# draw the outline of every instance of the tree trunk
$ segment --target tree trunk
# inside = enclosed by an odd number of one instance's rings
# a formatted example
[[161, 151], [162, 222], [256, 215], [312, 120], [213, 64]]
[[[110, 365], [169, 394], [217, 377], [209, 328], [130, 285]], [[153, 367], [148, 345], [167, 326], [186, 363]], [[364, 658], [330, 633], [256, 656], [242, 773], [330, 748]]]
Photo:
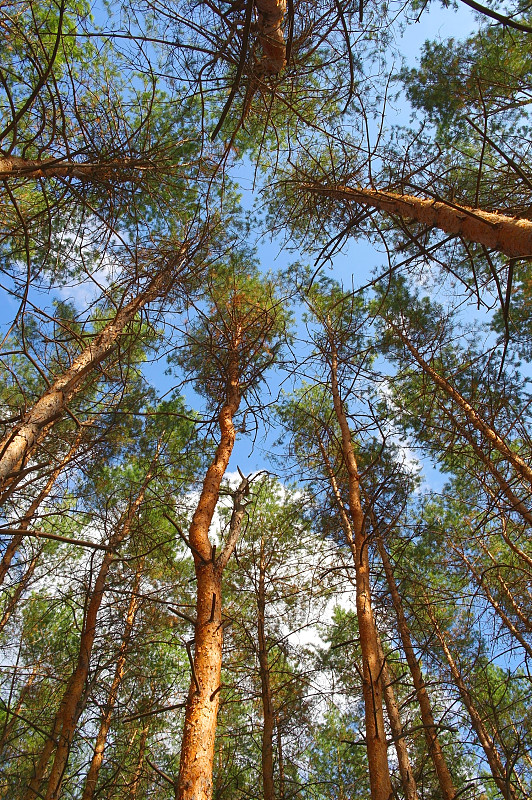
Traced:
[[[382, 686], [385, 703], [396, 750], [403, 788], [406, 800], [417, 800], [417, 789], [410, 763], [398, 707], [393, 689], [393, 684], [382, 648], [379, 636], [378, 638], [379, 655], [382, 665]], [[340, 515], [342, 526], [356, 566], [356, 551], [352, 528], [344, 504], [334, 473], [324, 445], [317, 431], [320, 449], [333, 491]]]
[[111, 180], [117, 182], [130, 180], [135, 171], [143, 171], [154, 170], [154, 165], [147, 160], [126, 158], [96, 163], [84, 163], [70, 162], [62, 158], [38, 159], [29, 159], [11, 155], [0, 159], [0, 180], [15, 178], [28, 177], [33, 179], [59, 177], [63, 178], [70, 177], [86, 181], [101, 182]]
[[262, 765], [263, 800], [275, 800], [273, 762], [273, 740], [275, 721], [270, 682], [270, 673], [268, 659], [268, 651], [265, 630], [265, 610], [266, 606], [265, 585], [265, 560], [264, 537], [261, 537], [261, 544], [259, 568], [258, 609], [257, 631], [258, 635], [258, 652], [261, 686], [261, 693], [263, 716], [262, 745], [261, 753]]
[[532, 468], [516, 453], [507, 445], [505, 441], [482, 417], [460, 393], [439, 373], [428, 364], [417, 349], [399, 327], [389, 323], [422, 369], [447, 396], [461, 408], [470, 424], [482, 435], [484, 439], [500, 453], [506, 461], [512, 465], [520, 477], [532, 487]]
[[395, 580], [392, 567], [381, 537], [377, 533], [377, 543], [398, 623], [398, 628], [407, 662], [410, 670], [419, 705], [428, 750], [434, 765], [444, 800], [454, 800], [456, 792], [438, 737], [431, 704], [414, 650], [400, 595]]
[[60, 795], [62, 779], [68, 760], [71, 744], [79, 717], [83, 710], [84, 701], [83, 697], [89, 670], [93, 644], [96, 635], [97, 617], [104, 594], [107, 576], [114, 557], [113, 550], [121, 544], [129, 533], [133, 522], [143, 501], [146, 488], [151, 479], [155, 459], [137, 497], [130, 507], [119, 529], [109, 542], [111, 549], [105, 552], [86, 611], [80, 641], [77, 663], [68, 683], [54, 721], [52, 734], [45, 743], [39, 763], [25, 795], [25, 800], [33, 800], [37, 797], [42, 797], [40, 789], [48, 762], [55, 748], [55, 755], [45, 794], [45, 800], [57, 800]]
[[393, 688], [393, 680], [382, 649], [382, 645], [379, 639], [379, 653], [383, 664], [381, 677], [384, 698], [391, 730], [397, 755], [399, 769], [405, 800], [418, 800], [417, 789], [410, 761], [399, 710]]
[[137, 594], [143, 566], [143, 560], [141, 560], [136, 573], [129, 604], [126, 615], [126, 622], [122, 641], [117, 660], [113, 679], [96, 739], [94, 751], [81, 800], [92, 800], [96, 787], [101, 766], [103, 762], [108, 733], [110, 729], [113, 712], [124, 673], [127, 654], [132, 631], [139, 602]]
[[16, 534], [6, 548], [0, 564], [0, 585], [2, 584], [12, 561], [13, 557], [19, 548], [24, 538], [24, 533], [29, 527], [37, 510], [41, 504], [49, 494], [55, 483], [59, 475], [70, 462], [78, 449], [82, 436], [83, 428], [80, 428], [73, 443], [65, 457], [61, 461], [52, 472], [45, 486], [32, 502], [21, 521], [19, 527], [21, 532]]
[[4, 438], [0, 444], [0, 489], [25, 463], [42, 439], [54, 424], [63, 414], [69, 401], [81, 390], [84, 377], [113, 351], [127, 326], [144, 306], [164, 291], [175, 268], [165, 267], [150, 282], [149, 286], [119, 310], [115, 317], [73, 361], [71, 367], [58, 377], [23, 418]]
[[502, 762], [493, 740], [488, 733], [481, 717], [466, 686], [459, 669], [451, 653], [444, 635], [440, 628], [427, 596], [425, 594], [426, 609], [449, 666], [453, 681], [458, 689], [463, 702], [469, 714], [472, 726], [484, 751], [494, 780], [505, 800], [517, 800], [517, 794], [511, 783], [510, 778]]
[[389, 800], [393, 795], [387, 757], [387, 745], [384, 724], [381, 672], [383, 664], [379, 654], [378, 637], [372, 610], [368, 545], [365, 529], [365, 519], [361, 504], [358, 470], [350, 431], [339, 391], [337, 376], [337, 353], [330, 333], [329, 340], [331, 348], [331, 382], [333, 403], [341, 434], [342, 451], [348, 475], [348, 489], [349, 507], [354, 533], [357, 614], [363, 665], [363, 692], [365, 708], [366, 738], [372, 800]]
[[223, 638], [221, 589], [223, 568], [230, 554], [226, 547], [216, 561], [208, 534], [219, 495], [220, 487], [235, 441], [233, 418], [239, 407], [241, 398], [237, 360], [235, 355], [230, 365], [226, 388], [226, 399], [219, 414], [220, 440], [213, 461], [207, 471], [200, 496], [189, 531], [189, 541], [194, 559], [197, 587], [194, 656], [191, 660], [192, 675], [186, 707], [178, 784], [178, 800], [210, 800], [212, 796], [212, 780], [216, 724], [219, 704]]
[[426, 225], [500, 251], [512, 258], [527, 257], [532, 256], [532, 222], [526, 219], [515, 218], [499, 213], [488, 212], [456, 204], [418, 198], [414, 196], [397, 194], [393, 192], [344, 186], [330, 187], [307, 184], [303, 184], [303, 188], [313, 193], [332, 198], [375, 208], [385, 213], [416, 221]]

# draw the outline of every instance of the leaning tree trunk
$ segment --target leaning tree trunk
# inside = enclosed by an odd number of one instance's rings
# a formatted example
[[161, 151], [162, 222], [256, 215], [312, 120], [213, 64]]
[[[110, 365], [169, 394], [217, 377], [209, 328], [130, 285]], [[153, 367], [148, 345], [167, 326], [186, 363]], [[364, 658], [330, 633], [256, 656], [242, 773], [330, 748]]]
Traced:
[[[444, 376], [428, 364], [419, 351], [399, 327], [390, 323], [396, 333], [424, 372], [445, 394], [450, 400], [462, 409], [468, 422], [478, 431], [488, 444], [496, 449], [508, 463], [512, 465], [519, 476], [523, 479], [532, 487], [532, 467], [513, 450], [496, 430], [486, 422], [483, 418], [463, 396]], [[463, 426], [457, 425], [459, 431]]]
[[[114, 557], [114, 551], [124, 540], [130, 532], [132, 524], [144, 499], [146, 488], [151, 479], [154, 462], [144, 480], [141, 490], [130, 507], [116, 534], [112, 537], [100, 567], [86, 611], [81, 634], [76, 666], [69, 680], [60, 705], [55, 717], [51, 733], [45, 743], [37, 766], [25, 796], [25, 800], [34, 800], [38, 797], [45, 797], [45, 800], [57, 800], [60, 796], [61, 786], [69, 755], [72, 741], [78, 720], [83, 710], [83, 701], [97, 625], [97, 616], [103, 599], [107, 576]], [[40, 791], [48, 763], [55, 749], [55, 755], [45, 794]]]
[[189, 531], [189, 543], [194, 559], [197, 587], [194, 656], [191, 660], [192, 675], [186, 706], [178, 783], [178, 800], [211, 800], [215, 734], [221, 685], [223, 629], [222, 618], [222, 572], [235, 546], [245, 508], [240, 502], [247, 489], [247, 480], [243, 481], [235, 497], [235, 505], [228, 540], [219, 557], [215, 559], [215, 549], [211, 544], [208, 534], [218, 499], [221, 484], [235, 441], [234, 417], [240, 405], [239, 367], [236, 354], [231, 361], [226, 384], [226, 398], [219, 415], [220, 440], [213, 460], [206, 473], [200, 496]]
[[509, 217], [501, 213], [494, 213], [455, 204], [423, 199], [413, 196], [384, 191], [343, 186], [330, 187], [313, 184], [303, 184], [303, 189], [323, 196], [371, 207], [388, 214], [416, 221], [426, 225], [500, 251], [512, 258], [527, 257], [532, 256], [532, 222], [527, 219]]
[[377, 544], [397, 619], [398, 629], [406, 659], [409, 667], [419, 705], [428, 750], [434, 765], [442, 794], [443, 800], [454, 800], [456, 792], [437, 733], [437, 726], [434, 719], [431, 703], [426, 688], [419, 663], [416, 657], [403, 607], [402, 601], [395, 580], [393, 569], [381, 536], [377, 533]]
[[331, 349], [331, 385], [334, 408], [341, 433], [341, 445], [348, 476], [348, 493], [349, 507], [354, 533], [354, 542], [356, 582], [356, 601], [363, 666], [363, 691], [365, 710], [366, 740], [372, 800], [390, 800], [393, 794], [387, 757], [387, 746], [383, 712], [382, 667], [378, 638], [371, 602], [370, 570], [367, 538], [365, 532], [365, 517], [361, 503], [358, 469], [353, 446], [351, 434], [340, 395], [337, 376], [338, 362], [337, 353], [331, 336], [329, 338]]
[[[129, 324], [146, 304], [162, 293], [169, 284], [170, 275], [175, 273], [175, 265], [173, 264], [159, 271], [155, 278], [151, 280], [147, 288], [120, 309], [116, 315], [78, 356], [73, 361], [69, 369], [53, 381], [51, 385], [36, 403], [0, 442], [0, 492], [4, 486], [24, 465], [40, 442], [55, 423], [65, 412], [68, 402], [82, 389], [84, 378], [112, 353]], [[183, 263], [180, 256], [179, 264]]]
[[453, 657], [444, 634], [439, 625], [429, 600], [425, 593], [425, 603], [428, 615], [432, 623], [435, 634], [439, 641], [449, 666], [453, 681], [458, 689], [463, 702], [469, 714], [472, 726], [485, 753], [494, 781], [505, 800], [517, 800], [518, 796], [510, 780], [510, 775], [503, 764], [494, 742], [487, 730], [481, 716], [465, 683], [459, 668]]
[[81, 800], [92, 800], [96, 787], [101, 767], [103, 763], [105, 749], [108, 735], [111, 725], [113, 713], [121, 683], [123, 679], [129, 645], [139, 602], [137, 594], [143, 566], [143, 558], [136, 572], [126, 616], [126, 622], [116, 665], [113, 679], [96, 739], [93, 755], [87, 776]]

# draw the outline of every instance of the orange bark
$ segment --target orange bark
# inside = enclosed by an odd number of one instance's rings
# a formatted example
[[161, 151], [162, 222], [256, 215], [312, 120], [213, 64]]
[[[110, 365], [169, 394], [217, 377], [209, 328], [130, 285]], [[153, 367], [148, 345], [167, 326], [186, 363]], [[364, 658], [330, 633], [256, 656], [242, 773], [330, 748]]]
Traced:
[[28, 177], [32, 178], [61, 177], [72, 177], [82, 180], [103, 181], [111, 179], [115, 181], [126, 181], [130, 179], [133, 171], [144, 171], [153, 169], [154, 165], [147, 161], [126, 158], [97, 163], [86, 163], [70, 162], [62, 158], [36, 159], [29, 159], [11, 155], [0, 159], [0, 179], [5, 180], [11, 177]]
[[67, 404], [75, 394], [81, 390], [85, 376], [89, 373], [114, 350], [127, 326], [144, 306], [164, 291], [168, 284], [171, 270], [165, 267], [150, 282], [147, 288], [119, 310], [117, 314], [75, 359], [69, 369], [56, 379], [31, 409], [25, 414], [23, 418], [4, 438], [0, 443], [0, 489], [21, 468], [56, 421], [64, 414]]
[[210, 800], [212, 796], [212, 781], [215, 735], [220, 693], [223, 636], [222, 613], [222, 571], [228, 557], [227, 547], [216, 560], [208, 534], [218, 499], [222, 479], [227, 468], [236, 437], [233, 420], [241, 401], [237, 355], [230, 362], [226, 387], [226, 399], [219, 415], [220, 440], [214, 458], [207, 471], [200, 496], [189, 531], [189, 540], [194, 559], [197, 584], [196, 613], [192, 675], [186, 707], [178, 783], [177, 800]]
[[341, 434], [342, 451], [348, 475], [348, 498], [350, 514], [354, 533], [354, 542], [356, 581], [356, 601], [363, 666], [363, 692], [365, 708], [366, 739], [372, 800], [391, 800], [393, 793], [388, 764], [386, 734], [384, 724], [382, 680], [382, 662], [379, 651], [378, 637], [371, 603], [370, 570], [367, 539], [365, 531], [365, 516], [362, 508], [358, 470], [351, 435], [340, 394], [337, 376], [338, 359], [332, 336], [330, 336], [331, 356], [331, 382], [333, 403]]
[[275, 75], [281, 72], [286, 64], [286, 46], [282, 26], [283, 19], [286, 12], [286, 0], [254, 0], [258, 13], [257, 27], [259, 40], [263, 54], [256, 71], [263, 75]]
[[334, 187], [305, 184], [304, 188], [310, 191], [325, 196], [376, 208], [383, 212], [414, 220], [426, 225], [438, 228], [443, 231], [500, 251], [513, 258], [532, 256], [532, 222], [526, 219], [509, 217], [501, 213], [487, 212], [479, 209], [389, 192], [341, 185]]

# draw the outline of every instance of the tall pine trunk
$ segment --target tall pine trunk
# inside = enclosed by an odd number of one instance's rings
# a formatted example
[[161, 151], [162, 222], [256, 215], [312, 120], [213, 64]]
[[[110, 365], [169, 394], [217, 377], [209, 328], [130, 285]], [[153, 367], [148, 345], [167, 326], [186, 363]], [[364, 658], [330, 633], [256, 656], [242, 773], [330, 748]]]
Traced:
[[338, 369], [338, 359], [336, 349], [331, 335], [329, 339], [331, 350], [331, 379], [332, 397], [337, 420], [340, 428], [342, 452], [348, 475], [348, 491], [349, 507], [354, 535], [357, 616], [363, 665], [363, 691], [365, 710], [366, 740], [372, 800], [390, 800], [393, 794], [388, 764], [386, 734], [384, 724], [382, 680], [382, 662], [379, 651], [378, 637], [371, 602], [370, 570], [367, 538], [365, 530], [365, 516], [362, 508], [358, 469], [353, 446], [352, 438], [340, 394], [337, 375]]

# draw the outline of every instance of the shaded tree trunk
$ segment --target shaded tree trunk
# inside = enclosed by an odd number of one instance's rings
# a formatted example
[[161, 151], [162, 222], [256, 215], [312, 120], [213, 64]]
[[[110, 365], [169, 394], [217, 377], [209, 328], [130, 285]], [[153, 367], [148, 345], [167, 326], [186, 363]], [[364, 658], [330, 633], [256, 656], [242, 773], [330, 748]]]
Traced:
[[444, 800], [453, 800], [456, 796], [456, 790], [444, 756], [442, 748], [437, 735], [437, 726], [434, 719], [431, 702], [426, 689], [419, 663], [415, 654], [401, 598], [396, 584], [392, 566], [381, 536], [377, 533], [377, 544], [397, 619], [398, 629], [406, 658], [410, 671], [419, 705], [428, 750], [434, 765]]
[[142, 559], [137, 570], [126, 615], [126, 621], [122, 641], [117, 660], [113, 679], [96, 739], [94, 751], [85, 784], [81, 800], [92, 800], [96, 787], [100, 770], [103, 762], [107, 738], [111, 725], [112, 717], [120, 686], [122, 682], [129, 645], [139, 601], [137, 594], [143, 567]]
[[25, 796], [25, 800], [33, 800], [37, 797], [42, 797], [40, 789], [49, 760], [55, 749], [55, 755], [45, 794], [45, 800], [57, 800], [60, 795], [62, 781], [78, 719], [83, 710], [85, 689], [90, 666], [91, 655], [97, 628], [97, 617], [104, 594], [107, 576], [114, 557], [114, 549], [120, 545], [129, 534], [133, 522], [144, 499], [146, 488], [152, 477], [154, 461], [135, 500], [131, 505], [117, 532], [109, 542], [110, 549], [105, 552], [85, 613], [76, 666], [69, 680], [55, 718], [51, 735], [45, 743], [39, 762]]
[[261, 693], [263, 716], [262, 745], [261, 751], [263, 794], [264, 800], [275, 800], [273, 762], [273, 741], [275, 721], [270, 681], [270, 673], [268, 659], [268, 651], [265, 630], [265, 611], [266, 605], [265, 582], [265, 548], [264, 537], [261, 537], [261, 543], [259, 569], [257, 634], [258, 632], [258, 654], [261, 685]]
[[481, 716], [474, 703], [471, 695], [462, 677], [460, 670], [453, 657], [444, 635], [439, 625], [429, 601], [425, 593], [425, 600], [427, 612], [448, 663], [453, 681], [458, 689], [463, 702], [469, 714], [472, 726], [485, 753], [494, 781], [505, 800], [517, 800], [518, 796], [511, 782], [510, 775], [505, 768], [493, 741], [486, 728]]

